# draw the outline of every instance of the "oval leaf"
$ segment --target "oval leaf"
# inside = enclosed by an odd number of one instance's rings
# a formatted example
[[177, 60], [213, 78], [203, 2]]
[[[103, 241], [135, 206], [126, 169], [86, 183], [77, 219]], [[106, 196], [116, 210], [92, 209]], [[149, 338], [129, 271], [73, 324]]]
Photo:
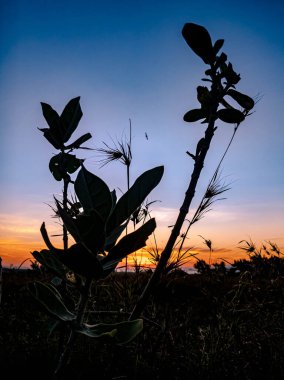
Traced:
[[74, 188], [80, 202], [86, 213], [90, 213], [91, 210], [95, 210], [101, 216], [104, 221], [108, 218], [112, 207], [112, 197], [109, 189], [105, 182], [95, 175], [90, 173], [83, 165], [75, 181]]
[[206, 114], [205, 114], [204, 110], [200, 109], [193, 109], [189, 111], [184, 115], [183, 120], [187, 122], [195, 122], [202, 119], [206, 118]]
[[184, 38], [189, 46], [194, 52], [196, 54], [207, 64], [213, 63], [215, 59], [215, 54], [214, 52], [210, 35], [207, 30], [203, 27], [199, 25], [192, 23], [186, 23], [182, 30], [182, 34]]
[[227, 93], [230, 96], [242, 107], [246, 110], [251, 110], [254, 106], [254, 100], [248, 96], [237, 91], [232, 89], [229, 89]]
[[120, 225], [129, 218], [134, 211], [138, 208], [153, 189], [157, 186], [163, 176], [164, 170], [164, 166], [160, 166], [149, 170], [145, 172], [140, 176], [136, 180], [131, 188], [119, 199], [117, 203], [113, 209], [108, 221], [107, 222], [107, 236], [111, 235], [112, 231]]
[[229, 123], [238, 124], [242, 122], [245, 118], [244, 114], [240, 111], [235, 109], [222, 109], [218, 111], [217, 112], [217, 117], [224, 122]]

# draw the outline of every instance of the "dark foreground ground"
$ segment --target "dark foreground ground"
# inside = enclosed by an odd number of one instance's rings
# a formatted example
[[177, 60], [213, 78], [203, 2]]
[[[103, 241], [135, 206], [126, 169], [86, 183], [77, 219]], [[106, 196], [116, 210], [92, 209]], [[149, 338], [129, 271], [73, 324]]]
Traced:
[[[190, 275], [179, 270], [165, 276], [149, 302], [144, 314], [144, 330], [135, 340], [125, 346], [119, 346], [100, 342], [84, 336], [79, 337], [69, 366], [63, 377], [67, 379], [194, 379], [284, 379], [284, 289], [283, 260], [278, 268], [274, 267], [264, 271], [258, 271], [248, 268], [238, 273], [216, 272]], [[3, 290], [0, 314], [0, 367], [1, 379], [51, 379], [56, 359], [59, 333], [56, 329], [51, 333], [54, 321], [38, 308], [38, 304], [32, 298], [27, 289], [27, 284], [35, 280], [42, 280], [42, 275], [33, 270], [3, 272]], [[149, 272], [123, 274], [115, 273], [93, 288], [93, 296], [89, 306], [88, 323], [120, 321], [126, 319], [148, 278]]]

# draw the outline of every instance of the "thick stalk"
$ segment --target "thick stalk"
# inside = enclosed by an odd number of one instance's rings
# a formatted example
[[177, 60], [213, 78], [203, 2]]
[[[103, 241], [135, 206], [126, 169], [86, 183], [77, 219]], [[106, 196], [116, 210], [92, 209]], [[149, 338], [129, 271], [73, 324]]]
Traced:
[[[129, 190], [130, 186], [130, 164], [128, 164], [127, 167], [127, 190]], [[127, 275], [128, 269], [128, 256], [126, 256], [125, 263], [126, 265], [125, 272]], [[127, 233], [127, 225], [126, 227], [126, 235]]]
[[[187, 190], [185, 194], [185, 197], [175, 224], [173, 228], [165, 248], [161, 254], [160, 259], [155, 270], [152, 275], [142, 294], [132, 312], [129, 319], [132, 320], [138, 318], [145, 307], [153, 288], [159, 279], [170, 257], [176, 241], [180, 233], [183, 224], [194, 196], [199, 177], [204, 165], [204, 161], [212, 139], [214, 135], [215, 128], [214, 125], [216, 120], [212, 117], [205, 132], [204, 141], [200, 153], [196, 158], [190, 182]], [[215, 109], [211, 114], [217, 109], [217, 105]]]
[[[63, 208], [65, 212], [68, 212], [67, 202], [68, 192], [68, 188], [69, 180], [68, 178], [64, 178], [63, 198]], [[66, 228], [64, 224], [63, 225], [63, 244], [64, 250], [67, 250], [68, 248], [68, 233]]]
[[[71, 330], [68, 340], [64, 349], [60, 357], [56, 368], [54, 373], [55, 379], [59, 376], [67, 364], [71, 355], [77, 335], [73, 327]], [[80, 326], [83, 322], [88, 301], [92, 283], [92, 278], [87, 278], [84, 286], [81, 292], [81, 295], [79, 303], [76, 321], [76, 326]]]

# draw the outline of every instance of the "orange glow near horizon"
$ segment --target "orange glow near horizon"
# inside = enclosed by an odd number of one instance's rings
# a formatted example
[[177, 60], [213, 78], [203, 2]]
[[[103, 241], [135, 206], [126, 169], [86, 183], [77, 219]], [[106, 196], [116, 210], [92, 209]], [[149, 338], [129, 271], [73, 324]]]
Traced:
[[[31, 263], [34, 259], [31, 253], [32, 251], [37, 250], [46, 249], [46, 247], [42, 241], [38, 240], [33, 240], [22, 242], [17, 239], [0, 239], [0, 257], [2, 257], [2, 263], [3, 267], [19, 267], [24, 261], [23, 268], [29, 268]], [[243, 251], [239, 249], [232, 250], [230, 249], [219, 249], [213, 250], [210, 255], [209, 249], [199, 248], [197, 249], [193, 249], [189, 252], [188, 257], [185, 261], [184, 267], [193, 267], [194, 263], [196, 263], [197, 259], [204, 260], [207, 262], [215, 263], [223, 260], [228, 263], [232, 263], [234, 260], [248, 258], [247, 254]], [[155, 266], [150, 254], [146, 251], [147, 247], [140, 250], [135, 253], [128, 256], [128, 267], [133, 268], [137, 265], [146, 268], [152, 268]], [[57, 242], [54, 241], [54, 244], [59, 247], [60, 245], [60, 241], [57, 237]], [[123, 260], [118, 267], [125, 267], [125, 260]], [[172, 259], [176, 258], [177, 253], [175, 250], [172, 255]], [[159, 249], [159, 253], [163, 250]]]
[[[239, 258], [247, 258], [247, 253], [239, 248], [238, 242], [242, 239], [250, 240], [250, 237], [244, 235], [241, 224], [236, 219], [232, 225], [229, 219], [219, 213], [214, 218], [214, 212], [212, 212], [205, 222], [201, 222], [199, 226], [194, 226], [190, 234], [190, 239], [186, 240], [186, 245], [193, 247], [190, 252], [191, 256], [185, 261], [185, 266], [192, 267], [198, 258], [209, 262], [213, 263], [223, 261], [230, 263]], [[26, 260], [22, 267], [30, 267], [30, 260], [34, 260], [31, 252], [35, 250], [40, 250], [46, 248], [40, 233], [40, 226], [43, 220], [48, 220], [49, 216], [43, 215], [42, 209], [38, 210], [39, 216], [35, 213], [33, 218], [27, 218], [19, 214], [15, 215], [2, 214], [0, 225], [0, 255], [2, 259], [2, 265], [6, 267], [19, 267], [24, 260]], [[159, 209], [155, 215], [158, 227], [155, 232], [155, 236], [160, 252], [166, 244], [170, 231], [168, 226], [175, 219], [176, 210], [168, 209]], [[284, 239], [278, 236], [282, 236], [279, 222], [274, 226], [270, 225], [269, 230], [263, 226], [257, 229], [251, 224], [252, 236], [252, 240], [258, 248], [266, 241], [271, 241], [277, 244], [282, 251], [284, 246]], [[131, 269], [135, 264], [146, 267], [153, 267], [154, 265], [147, 251], [151, 250], [156, 245], [152, 235], [147, 241], [147, 246], [143, 249], [128, 257], [128, 265]], [[47, 222], [46, 227], [50, 237], [55, 246], [62, 247], [62, 236], [57, 236], [61, 234], [61, 226], [53, 220]], [[201, 235], [207, 239], [211, 239], [213, 243], [213, 251], [210, 255], [209, 249], [205, 245]], [[218, 225], [218, 221], [224, 220], [223, 225]], [[118, 265], [121, 267], [125, 265], [125, 260]], [[267, 236], [262, 236], [262, 231], [266, 232]], [[185, 245], [184, 250], [188, 249]], [[174, 252], [173, 257], [177, 254]]]

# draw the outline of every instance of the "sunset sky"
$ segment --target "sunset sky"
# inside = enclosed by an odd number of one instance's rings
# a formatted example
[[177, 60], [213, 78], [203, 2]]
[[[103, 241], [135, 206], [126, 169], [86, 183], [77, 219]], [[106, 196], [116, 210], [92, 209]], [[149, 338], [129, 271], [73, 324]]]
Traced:
[[[80, 96], [83, 117], [72, 141], [84, 133], [91, 132], [94, 137], [86, 145], [92, 148], [101, 148], [103, 141], [109, 144], [128, 135], [129, 118], [133, 129], [133, 160], [131, 170], [131, 182], [144, 171], [158, 165], [165, 165], [165, 174], [160, 184], [149, 196], [148, 201], [160, 200], [153, 204], [151, 215], [156, 217], [158, 226], [156, 234], [161, 248], [165, 244], [170, 231], [168, 226], [174, 223], [190, 178], [193, 162], [186, 154], [187, 150], [194, 151], [196, 144], [203, 135], [205, 126], [198, 123], [188, 124], [183, 121], [183, 113], [198, 106], [196, 90], [207, 67], [187, 46], [181, 34], [182, 27], [187, 21], [206, 26], [214, 41], [225, 38], [223, 50], [242, 79], [237, 86], [239, 90], [259, 100], [252, 115], [242, 124], [222, 167], [222, 178], [231, 188], [225, 195], [226, 199], [214, 204], [211, 212], [192, 228], [187, 244], [208, 258], [208, 252], [200, 235], [213, 241], [214, 257], [232, 260], [242, 253], [238, 248], [240, 240], [253, 240], [257, 245], [269, 240], [284, 248], [284, 75], [284, 2], [280, 0], [201, 1], [157, 0], [132, 1], [126, 0], [77, 1], [11, 0], [0, 4], [0, 125], [1, 185], [0, 210], [0, 253], [4, 265], [19, 265], [23, 259], [33, 258], [29, 252], [44, 247], [39, 230], [41, 224], [44, 220], [50, 233], [60, 233], [60, 228], [52, 216], [53, 195], [61, 194], [62, 184], [54, 180], [48, 169], [48, 163], [55, 151], [38, 129], [46, 127], [39, 102], [47, 102], [60, 113], [71, 98]], [[233, 126], [219, 122], [200, 180], [189, 219], [197, 206], [225, 148], [233, 132]], [[100, 168], [98, 152], [78, 150], [78, 157], [84, 158], [87, 169], [104, 179], [111, 189], [126, 189], [125, 167], [118, 163]], [[149, 248], [154, 240], [148, 240]]]

